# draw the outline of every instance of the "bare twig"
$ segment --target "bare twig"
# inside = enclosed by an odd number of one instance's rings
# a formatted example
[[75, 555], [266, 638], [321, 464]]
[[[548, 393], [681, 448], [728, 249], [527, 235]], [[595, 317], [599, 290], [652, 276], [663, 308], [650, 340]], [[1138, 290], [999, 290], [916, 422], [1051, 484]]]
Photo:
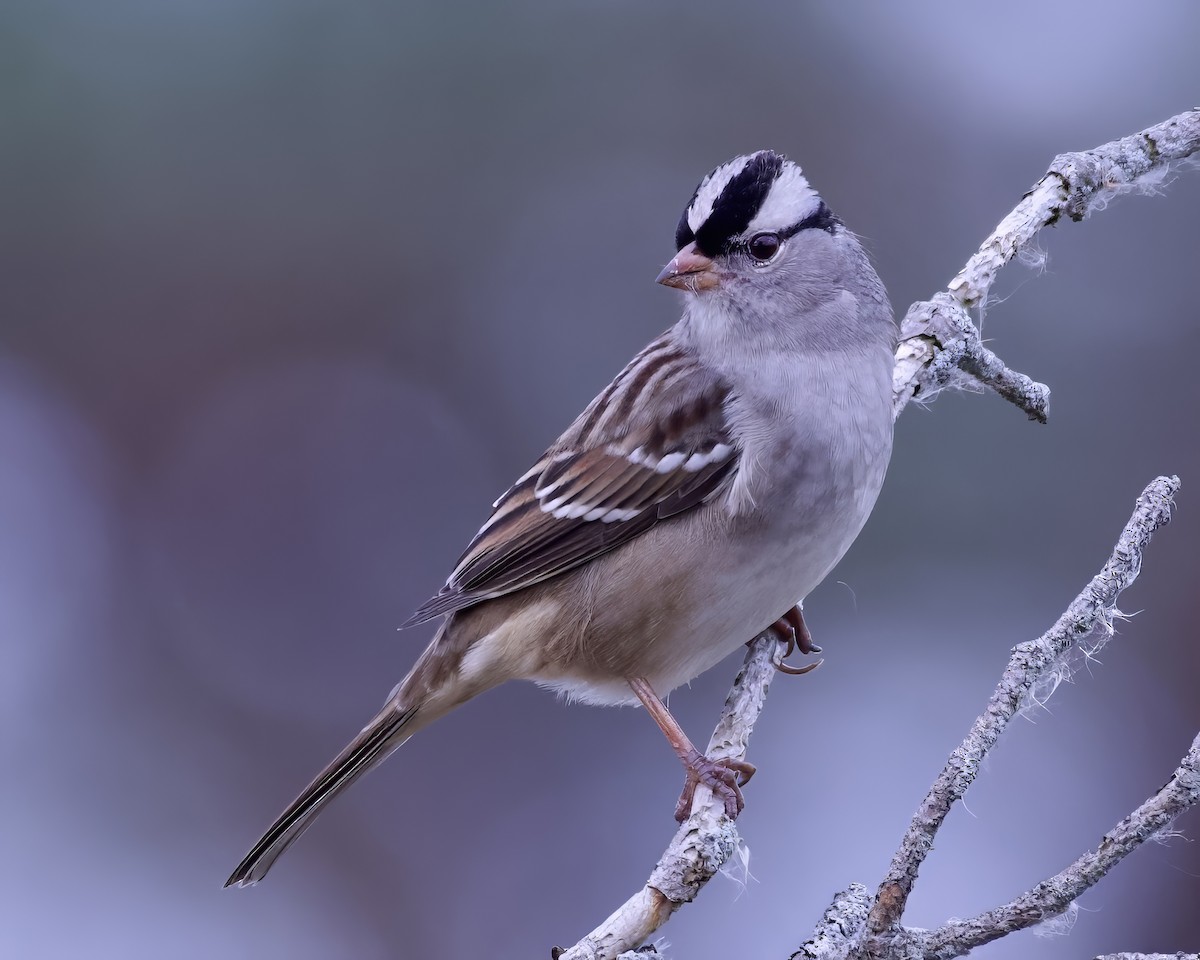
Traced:
[[940, 291], [929, 300], [913, 303], [903, 322], [893, 376], [894, 415], [898, 417], [910, 398], [918, 394], [927, 399], [946, 386], [961, 383], [964, 373], [995, 390], [1001, 397], [1013, 403], [1026, 412], [1030, 419], [1047, 423], [1050, 391], [1048, 387], [1010, 369], [990, 350], [983, 345], [979, 331], [966, 308], [945, 291]]
[[1070, 605], [1053, 627], [1038, 639], [1015, 646], [1009, 664], [984, 710], [961, 745], [954, 751], [918, 809], [877, 892], [868, 923], [869, 935], [879, 935], [897, 924], [921, 866], [951, 806], [961, 798], [974, 780], [981, 762], [1040, 681], [1060, 662], [1060, 658], [1074, 645], [1100, 632], [1109, 633], [1119, 594], [1135, 580], [1141, 568], [1142, 553], [1155, 530], [1170, 521], [1173, 498], [1179, 487], [1178, 477], [1159, 477], [1144, 490], [1107, 563]]
[[970, 950], [1015, 931], [1035, 925], [1066, 912], [1076, 898], [1100, 880], [1128, 854], [1167, 827], [1183, 812], [1200, 801], [1200, 735], [1196, 736], [1189, 750], [1169, 780], [1160, 790], [1104, 836], [1098, 848], [1083, 855], [1067, 868], [1011, 902], [968, 920], [951, 922], [924, 937], [923, 955], [931, 960], [945, 960], [964, 955]]
[[[643, 888], [636, 893], [586, 937], [568, 950], [556, 950], [554, 955], [561, 960], [603, 960], [626, 955], [656, 932], [682, 904], [690, 902], [736, 851], [741, 841], [734, 823], [725, 814], [723, 801], [714, 800], [711, 789], [699, 784], [696, 789], [690, 817], [680, 827]], [[774, 634], [768, 632], [755, 639], [733, 684], [706, 752], [712, 758], [743, 759], [755, 723], [765, 702], [767, 691], [784, 651]]]
[[984, 305], [998, 271], [1031, 243], [1042, 227], [1059, 223], [1064, 217], [1077, 221], [1102, 208], [1114, 195], [1134, 189], [1171, 163], [1200, 152], [1200, 110], [1190, 110], [1138, 133], [1086, 151], [1058, 155], [1042, 178], [996, 228], [942, 293], [929, 300], [912, 304], [901, 326], [893, 383], [897, 416], [912, 396], [929, 395], [951, 382], [956, 367], [1020, 407], [1033, 419], [1046, 422], [1049, 388], [1009, 369], [984, 346], [968, 311]]
[[1031, 242], [1041, 227], [1056, 224], [1065, 216], [1077, 223], [1119, 193], [1135, 188], [1141, 179], [1168, 164], [1188, 157], [1200, 150], [1200, 109], [1189, 110], [1140, 132], [1083, 152], [1064, 153], [1056, 157], [1045, 175], [998, 226], [951, 283], [948, 290], [967, 308], [983, 304], [998, 271]]

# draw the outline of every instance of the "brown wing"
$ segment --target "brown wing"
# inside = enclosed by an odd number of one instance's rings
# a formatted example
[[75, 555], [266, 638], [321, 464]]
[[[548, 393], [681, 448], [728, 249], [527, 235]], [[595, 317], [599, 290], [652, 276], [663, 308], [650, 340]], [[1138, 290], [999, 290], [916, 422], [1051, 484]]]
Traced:
[[467, 549], [443, 589], [416, 612], [406, 627], [526, 587], [570, 570], [634, 538], [657, 523], [695, 507], [723, 489], [736, 471], [738, 454], [726, 424], [725, 407], [728, 390], [718, 377], [676, 347], [669, 333], [646, 348], [523, 477], [494, 506], [494, 512]]

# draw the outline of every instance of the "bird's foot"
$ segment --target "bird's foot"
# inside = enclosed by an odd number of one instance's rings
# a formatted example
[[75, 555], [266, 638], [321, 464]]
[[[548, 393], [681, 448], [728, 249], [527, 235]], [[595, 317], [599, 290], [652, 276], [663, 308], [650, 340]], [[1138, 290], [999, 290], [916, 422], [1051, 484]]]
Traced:
[[754, 765], [746, 761], [729, 758], [712, 759], [693, 749], [684, 760], [686, 775], [685, 784], [675, 810], [675, 821], [682, 823], [690, 814], [696, 787], [702, 784], [712, 790], [713, 794], [723, 802], [726, 814], [731, 820], [736, 819], [743, 809], [744, 801], [740, 788], [749, 782], [756, 769]]
[[[803, 618], [801, 609], [798, 604], [792, 608], [768, 628], [782, 642], [786, 644], [786, 649], [783, 655], [784, 660], [797, 650], [802, 654], [809, 655], [821, 652], [822, 648], [815, 644]], [[822, 664], [824, 660], [817, 660], [801, 667], [780, 662], [775, 666], [779, 671], [791, 675], [801, 675], [811, 672]]]

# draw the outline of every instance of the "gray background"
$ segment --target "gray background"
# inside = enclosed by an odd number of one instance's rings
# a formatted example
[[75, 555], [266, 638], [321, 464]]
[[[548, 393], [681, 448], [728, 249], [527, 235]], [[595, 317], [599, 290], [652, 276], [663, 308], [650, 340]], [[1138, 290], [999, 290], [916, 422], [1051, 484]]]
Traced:
[[[540, 957], [585, 933], [644, 879], [670, 834], [680, 767], [642, 712], [566, 707], [528, 684], [499, 689], [424, 733], [335, 807], [256, 890], [222, 891], [219, 884], [274, 814], [373, 712], [432, 631], [394, 629], [442, 580], [491, 502], [640, 346], [676, 318], [677, 296], [653, 285], [681, 208], [701, 174], [735, 154], [768, 145], [789, 153], [870, 249], [899, 309], [941, 287], [1056, 153], [1124, 136], [1198, 102], [1200, 6], [1151, 2], [1133, 14], [1088, 3], [906, 4], [411, 2], [17, 0], [0, 14], [3, 191], [0, 230], [0, 727], [2, 740], [0, 944], [11, 957]], [[1007, 361], [1055, 388], [1051, 425], [1039, 428], [992, 396], [951, 396], [903, 415], [888, 483], [868, 530], [807, 609], [827, 662], [815, 676], [778, 682], [751, 748], [759, 769], [742, 823], [753, 880], [720, 877], [664, 931], [677, 958], [785, 957], [845, 883], [877, 880], [923, 790], [982, 704], [1014, 644], [1043, 631], [1104, 559], [1140, 488], [1158, 472], [1184, 476], [1178, 521], [1157, 538], [1116, 643], [1009, 734], [947, 825], [923, 873], [908, 920], [927, 926], [1004, 901], [1066, 864], [1164, 781], [1199, 727], [1196, 556], [1200, 535], [1198, 256], [1200, 173], [1186, 170], [1160, 197], [1123, 199], [1091, 222], [1046, 232], [1047, 270], [1007, 272], [984, 329]], [[981, 955], [1043, 958], [1200, 947], [1200, 851], [1182, 838], [1145, 847], [1086, 897], [1070, 940], [1016, 936]], [[731, 660], [672, 697], [672, 708], [698, 739], [706, 736], [736, 665]]]

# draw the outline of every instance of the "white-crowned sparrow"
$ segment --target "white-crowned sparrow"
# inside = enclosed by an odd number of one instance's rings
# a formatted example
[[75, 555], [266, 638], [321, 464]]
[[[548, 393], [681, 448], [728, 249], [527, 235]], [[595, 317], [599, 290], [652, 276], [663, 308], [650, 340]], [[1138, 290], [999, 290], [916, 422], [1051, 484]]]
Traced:
[[643, 703], [662, 728], [689, 771], [680, 816], [697, 781], [710, 785], [736, 817], [749, 765], [712, 763], [693, 747], [658, 698], [704, 671], [783, 617], [796, 629], [807, 651], [807, 633], [794, 605], [824, 578], [858, 534], [879, 494], [892, 445], [891, 375], [896, 331], [884, 288], [858, 241], [811, 188], [798, 166], [773, 151], [762, 151], [721, 164], [701, 181], [676, 228], [676, 255], [657, 280], [687, 294], [682, 319], [636, 357], [500, 500], [441, 591], [418, 610], [408, 624], [448, 615], [430, 644], [375, 718], [283, 813], [232, 874], [227, 884], [254, 884], [333, 797], [422, 728], [479, 693], [510, 679], [529, 679], [586, 703]]

